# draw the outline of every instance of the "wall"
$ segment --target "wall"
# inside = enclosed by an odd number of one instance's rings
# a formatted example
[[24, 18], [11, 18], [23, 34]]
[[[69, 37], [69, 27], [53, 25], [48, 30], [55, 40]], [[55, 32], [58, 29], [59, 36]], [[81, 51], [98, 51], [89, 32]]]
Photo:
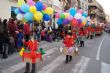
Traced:
[[10, 2], [10, 0], [0, 0], [0, 18], [5, 19], [7, 19], [11, 17], [11, 6], [17, 6], [17, 2]]

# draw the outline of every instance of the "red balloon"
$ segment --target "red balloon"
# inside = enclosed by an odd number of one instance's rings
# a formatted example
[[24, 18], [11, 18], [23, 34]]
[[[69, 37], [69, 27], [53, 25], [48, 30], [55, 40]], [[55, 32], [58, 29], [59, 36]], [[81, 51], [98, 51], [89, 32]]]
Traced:
[[78, 25], [78, 21], [74, 18], [73, 19], [71, 22], [72, 26], [77, 26]]

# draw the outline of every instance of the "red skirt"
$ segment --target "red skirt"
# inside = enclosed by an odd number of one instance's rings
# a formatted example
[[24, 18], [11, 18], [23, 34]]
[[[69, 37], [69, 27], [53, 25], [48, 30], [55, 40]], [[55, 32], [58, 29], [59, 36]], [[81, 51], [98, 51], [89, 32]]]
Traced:
[[36, 59], [39, 60], [37, 59], [42, 60], [42, 54], [39, 52], [33, 51], [29, 51], [31, 52], [24, 52], [22, 58], [24, 62], [26, 58], [27, 59], [30, 60], [31, 63], [36, 63]]

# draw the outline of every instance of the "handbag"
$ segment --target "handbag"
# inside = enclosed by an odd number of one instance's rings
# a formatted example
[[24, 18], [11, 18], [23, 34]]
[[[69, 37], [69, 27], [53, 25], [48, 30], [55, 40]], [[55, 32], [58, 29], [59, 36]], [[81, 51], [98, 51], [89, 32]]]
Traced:
[[60, 50], [61, 54], [63, 51], [63, 47], [61, 45]]

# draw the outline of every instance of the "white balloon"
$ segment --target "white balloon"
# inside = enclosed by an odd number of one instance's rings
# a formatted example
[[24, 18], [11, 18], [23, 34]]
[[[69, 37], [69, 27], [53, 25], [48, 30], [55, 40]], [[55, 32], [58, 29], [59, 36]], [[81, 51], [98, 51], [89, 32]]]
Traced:
[[86, 20], [86, 19], [83, 15], [81, 19], [82, 21]]
[[16, 18], [20, 21], [23, 20], [23, 14], [18, 14]]
[[74, 17], [77, 19], [81, 19], [82, 17], [81, 13], [76, 13]]

